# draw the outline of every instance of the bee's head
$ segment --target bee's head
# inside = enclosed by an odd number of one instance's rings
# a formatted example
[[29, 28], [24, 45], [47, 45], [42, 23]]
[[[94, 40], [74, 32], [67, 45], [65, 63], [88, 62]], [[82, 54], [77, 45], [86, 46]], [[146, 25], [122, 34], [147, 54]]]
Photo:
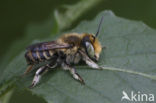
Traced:
[[98, 39], [97, 38], [98, 35], [100, 30], [101, 24], [103, 20], [103, 17], [102, 17], [99, 25], [98, 28], [97, 32], [95, 36], [93, 34], [89, 34], [87, 33], [83, 35], [82, 43], [88, 56], [89, 56], [89, 58], [95, 61], [98, 61], [99, 59], [100, 54], [102, 50], [102, 47]]
[[90, 57], [89, 58], [95, 61], [98, 61], [99, 59], [100, 54], [102, 50], [102, 47], [99, 41], [94, 35], [90, 34], [84, 34], [84, 36], [82, 40], [83, 46], [85, 49], [86, 54]]

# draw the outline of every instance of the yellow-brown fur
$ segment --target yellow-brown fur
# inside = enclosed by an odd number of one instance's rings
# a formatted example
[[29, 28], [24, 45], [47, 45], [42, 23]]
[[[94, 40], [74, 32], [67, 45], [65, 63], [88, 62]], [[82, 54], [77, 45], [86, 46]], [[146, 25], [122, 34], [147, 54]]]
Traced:
[[65, 34], [58, 39], [57, 42], [61, 43], [59, 44], [65, 43], [69, 44], [73, 44], [75, 47], [69, 50], [65, 49], [63, 49], [61, 50], [67, 52], [67, 54], [71, 53], [75, 53], [78, 49], [79, 47], [80, 49], [81, 44], [80, 44], [83, 38], [88, 36], [94, 48], [96, 57], [99, 59], [99, 56], [102, 50], [102, 47], [98, 39], [93, 36], [95, 35], [86, 33], [81, 34], [75, 33], [68, 33], [70, 34]]

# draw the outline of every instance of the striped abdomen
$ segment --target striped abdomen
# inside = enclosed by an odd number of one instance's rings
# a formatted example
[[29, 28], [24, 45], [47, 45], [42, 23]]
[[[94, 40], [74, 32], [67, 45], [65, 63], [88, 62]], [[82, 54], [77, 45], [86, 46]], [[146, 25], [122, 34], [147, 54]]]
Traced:
[[31, 50], [27, 51], [25, 54], [25, 57], [27, 61], [28, 64], [33, 64], [41, 62], [47, 60], [51, 59], [52, 55], [53, 57], [53, 52], [49, 50], [43, 51], [29, 51]]

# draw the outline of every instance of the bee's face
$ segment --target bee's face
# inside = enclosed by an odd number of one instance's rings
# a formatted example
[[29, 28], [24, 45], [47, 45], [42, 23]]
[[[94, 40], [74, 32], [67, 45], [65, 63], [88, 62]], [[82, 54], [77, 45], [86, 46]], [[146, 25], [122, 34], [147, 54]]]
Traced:
[[102, 50], [102, 48], [100, 44], [100, 43], [97, 38], [96, 38], [91, 34], [87, 34], [89, 35], [84, 36], [84, 40], [83, 40], [85, 48], [85, 50], [87, 53], [87, 54], [92, 60], [97, 61], [99, 60], [99, 57]]

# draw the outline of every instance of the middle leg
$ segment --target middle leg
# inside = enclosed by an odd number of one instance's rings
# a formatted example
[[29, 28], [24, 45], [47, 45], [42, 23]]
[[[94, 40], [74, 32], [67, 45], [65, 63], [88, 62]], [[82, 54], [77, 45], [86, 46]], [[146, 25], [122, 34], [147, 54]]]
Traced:
[[63, 62], [62, 67], [64, 70], [69, 70], [72, 75], [74, 79], [79, 80], [82, 84], [86, 84], [85, 83], [81, 76], [76, 72], [75, 68], [72, 67], [68, 64], [64, 63]]

